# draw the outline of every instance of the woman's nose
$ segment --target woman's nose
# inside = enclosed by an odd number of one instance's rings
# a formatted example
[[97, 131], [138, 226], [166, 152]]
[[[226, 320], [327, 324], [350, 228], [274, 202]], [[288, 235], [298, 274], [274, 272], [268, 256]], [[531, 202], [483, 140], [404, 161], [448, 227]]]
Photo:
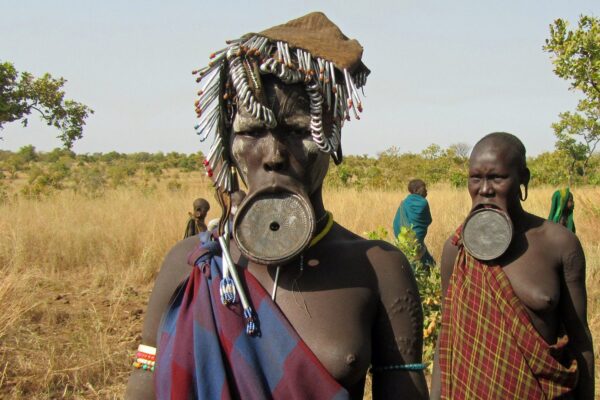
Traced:
[[287, 166], [288, 162], [287, 155], [287, 151], [281, 140], [276, 135], [269, 133], [264, 138], [265, 153], [263, 167], [267, 172], [278, 172], [284, 170]]
[[480, 190], [480, 194], [481, 194], [485, 196], [489, 196], [494, 194], [494, 189], [492, 183], [487, 179], [483, 179], [481, 185]]

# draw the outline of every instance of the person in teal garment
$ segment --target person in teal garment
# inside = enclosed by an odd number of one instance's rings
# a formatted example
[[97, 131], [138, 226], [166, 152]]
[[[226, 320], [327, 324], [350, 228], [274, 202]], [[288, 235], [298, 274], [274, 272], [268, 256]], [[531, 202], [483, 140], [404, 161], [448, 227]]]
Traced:
[[421, 254], [420, 261], [427, 266], [435, 265], [435, 261], [429, 252], [424, 242], [428, 228], [432, 221], [429, 205], [426, 199], [427, 195], [427, 190], [426, 183], [420, 179], [412, 179], [407, 186], [410, 193], [401, 203], [396, 213], [393, 223], [394, 236], [397, 238], [402, 226], [410, 227], [414, 232], [421, 246]]
[[569, 188], [559, 190], [555, 191], [552, 197], [551, 210], [548, 219], [549, 220], [564, 226], [575, 234], [576, 230], [573, 218], [574, 203], [573, 196]]

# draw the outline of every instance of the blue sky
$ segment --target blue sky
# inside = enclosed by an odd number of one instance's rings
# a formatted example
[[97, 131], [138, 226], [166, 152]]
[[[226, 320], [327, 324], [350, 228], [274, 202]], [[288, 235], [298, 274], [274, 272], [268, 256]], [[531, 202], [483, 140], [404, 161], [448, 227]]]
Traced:
[[[210, 52], [223, 46], [225, 40], [269, 27], [317, 10], [323, 11], [350, 37], [358, 39], [365, 49], [363, 60], [372, 71], [365, 89], [364, 112], [360, 120], [347, 123], [342, 134], [345, 154], [376, 154], [394, 145], [404, 152], [419, 152], [433, 142], [445, 147], [458, 142], [473, 144], [486, 133], [502, 130], [517, 134], [532, 155], [553, 149], [554, 138], [551, 126], [559, 112], [574, 109], [578, 95], [568, 90], [568, 84], [554, 75], [549, 57], [542, 49], [551, 21], [562, 17], [575, 25], [579, 14], [600, 16], [600, 2], [594, 1], [395, 1], [181, 1], [55, 1], [1, 0], [3, 16], [0, 26], [0, 60], [13, 62], [17, 69], [39, 74], [47, 72], [67, 79], [67, 97], [83, 102], [95, 110], [74, 150], [79, 153], [94, 152], [178, 151], [188, 153], [207, 150], [209, 143], [200, 143], [194, 132], [195, 117], [193, 106], [196, 85], [190, 70], [206, 64]], [[31, 143], [41, 151], [60, 146], [56, 131], [34, 121], [27, 129], [14, 122], [1, 131], [0, 149], [14, 150]]]

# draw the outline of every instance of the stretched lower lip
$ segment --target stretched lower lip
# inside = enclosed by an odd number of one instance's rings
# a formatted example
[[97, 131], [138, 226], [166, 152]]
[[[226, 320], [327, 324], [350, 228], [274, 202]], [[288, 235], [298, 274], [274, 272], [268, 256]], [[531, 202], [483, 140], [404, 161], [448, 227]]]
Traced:
[[490, 209], [501, 210], [501, 208], [496, 205], [490, 204], [478, 204], [474, 209], [474, 210], [483, 209]]

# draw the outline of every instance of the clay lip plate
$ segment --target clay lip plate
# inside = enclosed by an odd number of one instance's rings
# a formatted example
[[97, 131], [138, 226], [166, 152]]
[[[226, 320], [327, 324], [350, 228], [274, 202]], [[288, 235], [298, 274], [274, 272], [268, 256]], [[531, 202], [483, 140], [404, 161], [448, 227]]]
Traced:
[[485, 261], [493, 260], [499, 258], [508, 248], [512, 239], [513, 231], [512, 223], [507, 214], [502, 211], [491, 208], [481, 208], [471, 213], [464, 222], [462, 235], [463, 243], [467, 251], [474, 257], [480, 260]]
[[255, 196], [243, 210], [239, 210], [234, 222], [234, 237], [241, 251], [251, 260], [263, 264], [285, 263], [298, 255], [309, 243], [314, 231], [314, 217], [312, 209], [301, 196], [291, 193], [269, 193]]

